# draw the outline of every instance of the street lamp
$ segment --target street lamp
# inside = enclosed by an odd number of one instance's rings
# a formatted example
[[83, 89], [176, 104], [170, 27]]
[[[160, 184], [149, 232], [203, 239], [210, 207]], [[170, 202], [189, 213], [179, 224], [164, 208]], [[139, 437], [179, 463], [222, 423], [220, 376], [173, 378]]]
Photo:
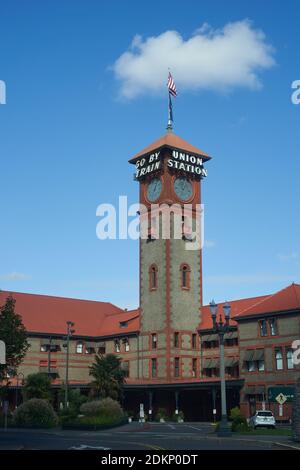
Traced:
[[69, 359], [69, 346], [70, 336], [76, 331], [71, 328], [75, 325], [72, 321], [67, 321], [66, 324], [67, 324], [66, 349], [66, 362], [65, 381], [65, 395], [64, 406], [66, 410], [68, 406], [68, 379]]
[[220, 352], [220, 369], [221, 391], [221, 419], [220, 426], [218, 432], [218, 436], [229, 436], [231, 432], [227, 419], [226, 394], [225, 369], [224, 346], [224, 337], [225, 333], [229, 331], [229, 321], [230, 317], [231, 307], [227, 302], [223, 305], [223, 313], [225, 321], [223, 321], [222, 313], [217, 321], [218, 306], [213, 299], [210, 303], [210, 311], [213, 322], [213, 328], [214, 332], [218, 334], [219, 338]]

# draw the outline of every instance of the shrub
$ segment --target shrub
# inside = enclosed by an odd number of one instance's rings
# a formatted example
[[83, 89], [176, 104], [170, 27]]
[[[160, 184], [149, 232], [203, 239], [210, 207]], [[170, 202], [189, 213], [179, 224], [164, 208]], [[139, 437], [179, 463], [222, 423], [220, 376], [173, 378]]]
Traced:
[[[87, 402], [89, 398], [85, 395], [81, 394], [80, 389], [69, 389], [68, 392], [68, 402], [69, 404], [67, 413], [66, 410], [61, 410], [63, 411], [59, 414], [62, 415], [67, 414], [71, 414], [75, 415], [79, 414], [80, 409], [81, 405]], [[64, 404], [65, 396], [65, 389], [66, 388], [62, 387], [59, 392], [59, 401]]]
[[115, 421], [119, 421], [124, 417], [124, 413], [122, 408], [117, 401], [108, 397], [103, 399], [89, 402], [83, 404], [80, 408], [81, 413], [85, 415], [90, 417], [99, 416], [104, 419]]
[[156, 414], [155, 418], [157, 421], [161, 421], [159, 420], [162, 419], [166, 420], [168, 417], [168, 416], [167, 412], [165, 408], [159, 408]]
[[172, 421], [177, 422], [180, 420], [184, 420], [184, 413], [181, 411], [180, 410], [178, 414], [174, 413], [173, 413], [172, 417]]
[[238, 406], [235, 407], [230, 410], [229, 420], [234, 422], [235, 418], [242, 416], [240, 409]]
[[48, 428], [53, 427], [58, 424], [58, 419], [56, 414], [53, 408], [50, 403], [45, 400], [41, 399], [30, 399], [19, 406], [15, 411], [13, 415], [13, 421], [15, 425], [22, 427], [39, 427]]
[[240, 432], [249, 431], [249, 426], [247, 422], [247, 419], [241, 414], [235, 417], [232, 423], [232, 431], [235, 432]]

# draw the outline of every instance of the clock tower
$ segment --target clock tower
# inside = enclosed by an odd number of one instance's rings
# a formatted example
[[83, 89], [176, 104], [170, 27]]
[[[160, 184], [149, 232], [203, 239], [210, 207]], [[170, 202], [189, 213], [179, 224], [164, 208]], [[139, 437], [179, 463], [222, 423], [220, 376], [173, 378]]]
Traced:
[[199, 375], [199, 346], [198, 330], [201, 320], [202, 294], [202, 263], [201, 244], [196, 235], [200, 216], [201, 192], [201, 181], [207, 174], [204, 164], [211, 158], [206, 153], [190, 144], [170, 131], [133, 157], [129, 162], [135, 165], [135, 180], [139, 182], [140, 198], [140, 219], [142, 230], [140, 241], [140, 311], [139, 366], [138, 377], [145, 383], [172, 383], [180, 381], [194, 381]]

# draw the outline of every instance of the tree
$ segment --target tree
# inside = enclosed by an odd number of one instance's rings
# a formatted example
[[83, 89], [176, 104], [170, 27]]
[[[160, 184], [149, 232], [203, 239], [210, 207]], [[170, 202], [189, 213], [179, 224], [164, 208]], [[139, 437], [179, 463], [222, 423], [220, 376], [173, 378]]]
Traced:
[[24, 396], [25, 400], [28, 400], [34, 398], [49, 400], [52, 398], [51, 391], [51, 381], [49, 377], [46, 373], [35, 373], [29, 375], [26, 379], [23, 391]]
[[94, 379], [91, 384], [93, 394], [99, 398], [103, 398], [110, 397], [114, 399], [120, 398], [122, 394], [122, 389], [125, 382], [125, 373], [121, 366], [121, 359], [113, 354], [109, 354], [105, 356], [95, 356], [95, 363], [90, 367], [90, 371], [89, 373]]
[[16, 373], [18, 367], [24, 358], [29, 347], [29, 344], [27, 340], [27, 333], [22, 321], [22, 317], [15, 312], [15, 300], [12, 296], [8, 296], [5, 303], [0, 309], [0, 340], [4, 341], [6, 346], [6, 364], [0, 366], [0, 383], [7, 378], [7, 374], [12, 374]]

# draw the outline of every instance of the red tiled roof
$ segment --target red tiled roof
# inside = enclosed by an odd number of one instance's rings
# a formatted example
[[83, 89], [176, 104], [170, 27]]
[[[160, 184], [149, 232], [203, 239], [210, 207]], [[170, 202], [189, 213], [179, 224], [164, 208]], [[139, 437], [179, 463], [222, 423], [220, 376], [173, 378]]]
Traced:
[[[230, 326], [235, 326], [238, 324], [232, 319], [235, 317], [242, 311], [270, 297], [271, 296], [261, 296], [259, 297], [248, 298], [231, 301], [228, 302], [231, 306], [231, 313]], [[210, 329], [213, 327], [210, 310], [209, 305], [202, 306], [202, 320], [199, 329], [202, 330]], [[221, 313], [225, 302], [218, 304], [218, 312]]]
[[300, 285], [294, 283], [272, 295], [260, 300], [251, 306], [246, 307], [236, 314], [235, 317], [238, 321], [240, 318], [247, 317], [253, 315], [259, 315], [263, 313], [271, 313], [288, 311], [293, 310], [300, 309]]
[[199, 156], [205, 157], [206, 160], [212, 158], [208, 154], [187, 142], [180, 137], [176, 135], [172, 132], [169, 132], [164, 135], [138, 153], [132, 158], [128, 162], [134, 162], [138, 158], [143, 155], [145, 155], [153, 151], [163, 147], [169, 147], [184, 150], [189, 153], [195, 154]]
[[[139, 310], [126, 311], [108, 302], [102, 302], [50, 296], [2, 291], [0, 294], [0, 305], [2, 306], [5, 302], [6, 298], [10, 295], [16, 300], [16, 312], [21, 315], [27, 331], [32, 332], [65, 334], [66, 330], [66, 321], [74, 321], [75, 335], [90, 336], [104, 336], [108, 335], [133, 332], [139, 330]], [[121, 327], [120, 322], [128, 322], [128, 327]]]

